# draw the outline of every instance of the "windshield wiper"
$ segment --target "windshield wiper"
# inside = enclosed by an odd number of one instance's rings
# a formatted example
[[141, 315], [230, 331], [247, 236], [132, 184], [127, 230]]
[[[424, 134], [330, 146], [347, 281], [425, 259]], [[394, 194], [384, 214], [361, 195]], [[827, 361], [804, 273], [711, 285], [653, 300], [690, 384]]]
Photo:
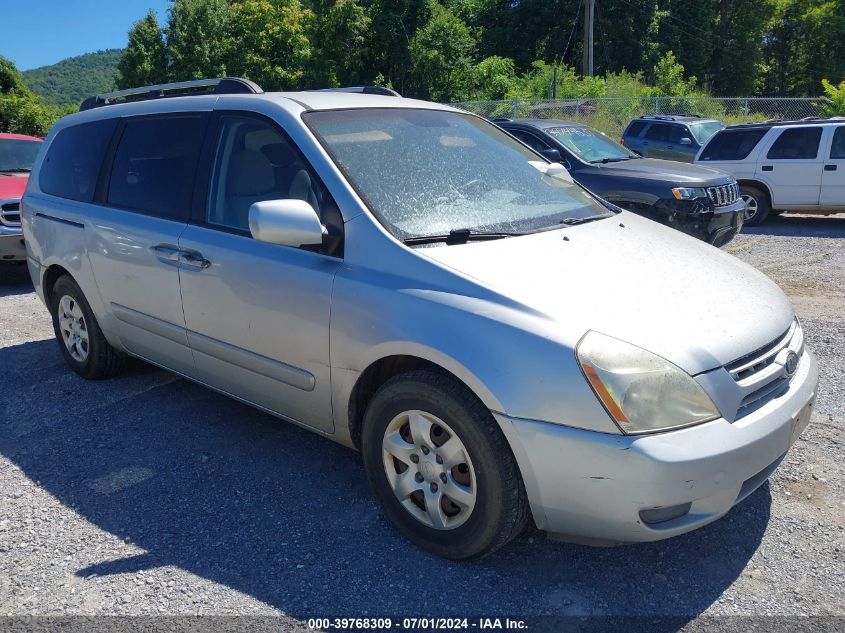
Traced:
[[620, 162], [629, 160], [634, 157], [614, 157], [612, 158], [604, 158], [599, 160], [589, 161], [592, 163], [600, 163], [604, 164], [612, 162]]
[[32, 171], [31, 168], [0, 168], [0, 173], [28, 173]]
[[470, 241], [485, 241], [517, 236], [526, 235], [526, 233], [514, 232], [491, 232], [475, 231], [471, 229], [464, 228], [460, 229], [453, 229], [447, 234], [429, 235], [410, 237], [403, 240], [406, 245], [414, 245], [429, 244], [443, 242], [449, 245], [465, 244]]
[[559, 221], [559, 225], [560, 224], [568, 226], [573, 226], [582, 224], [601, 219], [612, 217], [611, 213], [604, 215], [600, 215], [581, 217], [569, 218], [565, 218]]

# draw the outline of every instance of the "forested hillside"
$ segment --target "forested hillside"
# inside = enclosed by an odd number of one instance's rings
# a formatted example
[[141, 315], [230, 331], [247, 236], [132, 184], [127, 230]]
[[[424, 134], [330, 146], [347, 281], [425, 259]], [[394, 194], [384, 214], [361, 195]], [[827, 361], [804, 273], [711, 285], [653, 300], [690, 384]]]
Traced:
[[44, 99], [47, 103], [55, 105], [79, 104], [85, 97], [114, 89], [118, 62], [123, 52], [121, 49], [111, 49], [69, 58], [52, 65], [38, 68], [23, 72], [24, 79], [29, 88]]
[[128, 86], [170, 79], [185, 79], [226, 74], [249, 76], [267, 89], [290, 89], [354, 83], [385, 83], [406, 95], [442, 100], [493, 99], [517, 96], [603, 96], [608, 85], [639, 91], [645, 84], [662, 90], [703, 91], [717, 96], [786, 95], [818, 95], [823, 77], [839, 84], [845, 77], [845, 2], [841, 0], [596, 0], [595, 47], [596, 72], [607, 81], [598, 83], [572, 81], [580, 72], [583, 0], [172, 0], [166, 24], [160, 24], [152, 12], [132, 27], [127, 52], [121, 61], [119, 84]]

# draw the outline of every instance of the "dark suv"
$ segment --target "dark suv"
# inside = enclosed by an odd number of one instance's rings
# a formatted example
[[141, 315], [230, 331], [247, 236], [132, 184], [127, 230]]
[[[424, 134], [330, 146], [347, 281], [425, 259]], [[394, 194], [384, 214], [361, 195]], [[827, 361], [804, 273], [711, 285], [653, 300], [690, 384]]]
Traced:
[[739, 185], [733, 177], [721, 171], [700, 166], [641, 157], [599, 131], [579, 123], [557, 120], [524, 119], [520, 120], [496, 119], [495, 123], [546, 158], [563, 164], [576, 182], [602, 198], [623, 208], [670, 226], [717, 246], [725, 245], [737, 234], [742, 226], [745, 204], [740, 197]]
[[646, 157], [657, 158], [687, 162], [692, 162], [701, 147], [717, 132], [726, 126], [719, 120], [702, 118], [698, 115], [686, 114], [669, 114], [665, 115], [644, 115], [632, 121], [624, 131], [621, 142], [627, 147], [636, 153]]

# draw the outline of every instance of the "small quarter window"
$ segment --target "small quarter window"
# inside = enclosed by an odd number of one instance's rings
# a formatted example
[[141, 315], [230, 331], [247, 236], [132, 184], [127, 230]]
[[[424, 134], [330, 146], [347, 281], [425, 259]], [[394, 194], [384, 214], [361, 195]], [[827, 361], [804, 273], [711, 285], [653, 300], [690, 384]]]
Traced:
[[158, 217], [187, 220], [190, 212], [195, 173], [204, 131], [205, 119], [198, 115], [164, 117], [156, 116], [133, 119], [127, 121], [116, 151], [111, 171], [107, 200], [110, 206], [141, 212]]
[[117, 124], [117, 119], [110, 119], [81, 124], [66, 128], [57, 133], [49, 148], [40, 170], [39, 181], [42, 192], [60, 197], [85, 202], [92, 202], [99, 173], [106, 150]]
[[769, 150], [767, 155], [767, 159], [813, 159], [817, 157], [822, 131], [822, 127], [795, 127], [785, 129], [780, 135]]

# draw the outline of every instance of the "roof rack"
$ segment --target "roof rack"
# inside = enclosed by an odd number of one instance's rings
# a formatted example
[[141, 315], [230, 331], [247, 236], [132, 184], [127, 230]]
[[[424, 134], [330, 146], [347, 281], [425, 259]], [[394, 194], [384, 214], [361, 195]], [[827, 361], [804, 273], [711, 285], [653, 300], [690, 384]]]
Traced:
[[346, 87], [326, 88], [313, 90], [316, 91], [335, 92], [356, 93], [389, 96], [401, 97], [401, 94], [394, 90], [386, 87], [378, 86], [350, 86]]
[[87, 110], [122, 102], [133, 102], [172, 97], [214, 94], [262, 94], [263, 90], [255, 83], [247, 79], [226, 77], [152, 85], [96, 95], [85, 99], [80, 106], [79, 111]]
[[787, 125], [793, 126], [816, 125], [842, 120], [842, 118], [832, 117], [825, 118], [817, 117], [807, 117], [802, 119], [788, 120], [790, 119], [771, 119], [761, 122], [735, 124], [727, 127], [731, 129], [764, 128]]
[[664, 114], [646, 114], [639, 117], [640, 119], [653, 120], [676, 121], [678, 117], [691, 118], [702, 118], [702, 115], [689, 113], [666, 113]]

